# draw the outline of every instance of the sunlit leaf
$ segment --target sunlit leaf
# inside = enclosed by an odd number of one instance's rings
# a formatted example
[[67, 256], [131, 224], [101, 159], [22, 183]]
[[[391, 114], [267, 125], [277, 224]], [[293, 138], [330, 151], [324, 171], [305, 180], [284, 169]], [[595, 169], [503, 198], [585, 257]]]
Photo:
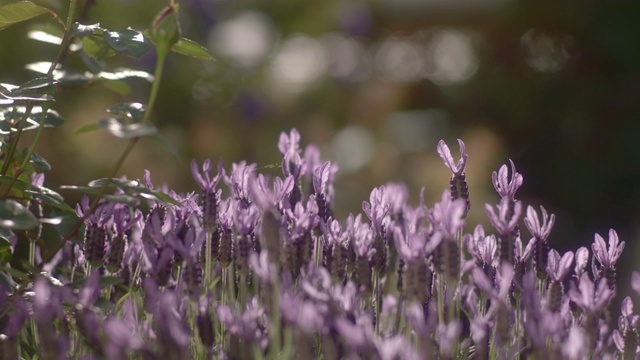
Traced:
[[16, 93], [24, 92], [29, 90], [33, 90], [46, 88], [54, 85], [59, 82], [52, 77], [39, 77], [30, 80], [23, 84], [16, 89], [11, 92]]
[[81, 39], [89, 35], [91, 35], [99, 31], [104, 30], [100, 27], [99, 23], [87, 25], [83, 25], [79, 23], [74, 23], [71, 29], [71, 34], [76, 37], [80, 39]]
[[154, 79], [152, 75], [147, 72], [138, 70], [134, 70], [125, 68], [119, 68], [114, 70], [114, 72], [101, 72], [95, 75], [98, 78], [109, 80], [122, 80], [127, 79], [140, 78], [146, 80], [150, 82]]
[[56, 14], [53, 11], [47, 8], [36, 4], [30, 1], [21, 1], [16, 3], [0, 6], [0, 30], [1, 30], [17, 23], [22, 22], [46, 13]]
[[110, 45], [106, 42], [102, 36], [96, 35], [90, 35], [82, 38], [83, 50], [87, 55], [97, 60], [101, 60], [107, 57], [115, 55], [116, 53]]
[[180, 38], [177, 43], [172, 46], [171, 51], [184, 55], [196, 58], [207, 60], [216, 60], [207, 49], [196, 42], [185, 38]]
[[[207, 60], [215, 60], [211, 53], [206, 48], [194, 41], [186, 38], [181, 38], [171, 47], [170, 51], [184, 55], [196, 58]], [[143, 33], [149, 40], [151, 42], [155, 44], [156, 42], [149, 30], [145, 30]]]
[[47, 161], [47, 160], [37, 153], [33, 152], [30, 159], [31, 163], [35, 166], [35, 168], [38, 172], [49, 171], [51, 170], [51, 166]]
[[[17, 131], [17, 127], [18, 121], [22, 121], [26, 113], [26, 107], [22, 106], [12, 106], [14, 107], [0, 108], [0, 134], [5, 135]], [[39, 126], [43, 109], [38, 106], [34, 106], [27, 118], [23, 130], [26, 131], [37, 129]], [[49, 109], [47, 112], [44, 123], [46, 128], [55, 127], [61, 125], [64, 121], [56, 111]]]
[[179, 205], [181, 204], [168, 195], [162, 192], [152, 190], [143, 185], [140, 181], [116, 178], [102, 178], [91, 181], [87, 186], [66, 185], [61, 187], [65, 189], [74, 190], [89, 194], [97, 194], [106, 184], [109, 191], [121, 190], [124, 194], [111, 194], [105, 195], [106, 199], [116, 202], [123, 202], [131, 205], [135, 205], [139, 202], [138, 198], [142, 198], [147, 200], [151, 200], [167, 204]]
[[145, 53], [151, 48], [151, 44], [147, 40], [140, 32], [130, 28], [120, 32], [113, 32], [106, 30], [103, 33], [103, 37], [106, 43], [114, 50], [119, 53], [127, 56], [138, 57], [142, 56]]
[[144, 105], [140, 103], [122, 103], [109, 108], [107, 111], [115, 116], [119, 118], [125, 118], [129, 120], [134, 123], [141, 122], [144, 116], [146, 109]]
[[10, 199], [8, 200], [0, 200], [0, 226], [10, 228], [10, 229], [25, 230], [33, 228], [39, 225], [38, 219], [22, 204], [16, 201]]
[[137, 123], [129, 124], [125, 124], [113, 118], [109, 118], [105, 119], [101, 119], [99, 122], [100, 126], [116, 137], [125, 139], [155, 135], [157, 132], [157, 128], [151, 124]]

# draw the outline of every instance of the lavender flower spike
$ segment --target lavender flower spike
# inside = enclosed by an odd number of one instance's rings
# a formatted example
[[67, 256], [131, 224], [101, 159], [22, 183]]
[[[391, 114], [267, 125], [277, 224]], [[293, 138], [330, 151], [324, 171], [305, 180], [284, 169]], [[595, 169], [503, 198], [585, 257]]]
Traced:
[[461, 175], [464, 171], [466, 163], [468, 156], [465, 151], [465, 145], [462, 140], [458, 139], [459, 147], [460, 145], [461, 158], [459, 159], [457, 164], [455, 164], [449, 148], [444, 141], [445, 140], [440, 140], [437, 146], [437, 151], [447, 167], [452, 171], [454, 175]]
[[594, 235], [595, 240], [592, 245], [592, 249], [594, 256], [604, 268], [611, 269], [615, 268], [615, 264], [619, 258], [625, 245], [625, 242], [620, 242], [617, 234], [615, 230], [611, 229], [609, 231], [609, 246], [608, 250], [603, 238], [598, 234]]
[[542, 221], [540, 223], [537, 213], [532, 206], [528, 206], [527, 211], [527, 215], [524, 220], [525, 224], [533, 236], [545, 242], [554, 224], [555, 220], [555, 216], [553, 213], [549, 216], [545, 209], [541, 205]]
[[501, 166], [498, 172], [493, 171], [492, 176], [492, 181], [495, 189], [499, 194], [500, 196], [504, 197], [506, 196], [512, 199], [514, 198], [515, 193], [522, 184], [523, 183], [523, 179], [522, 175], [517, 172], [515, 166], [514, 162], [510, 158], [511, 170], [511, 179], [509, 179], [508, 173], [508, 169], [506, 165]]
[[[594, 259], [597, 259], [600, 264], [597, 273], [594, 270], [594, 276], [596, 276], [598, 283], [602, 278], [606, 278], [610, 289], [614, 289], [615, 287], [616, 272], [615, 265], [619, 258], [625, 245], [625, 242], [620, 242], [617, 234], [614, 229], [609, 229], [609, 246], [608, 250], [603, 238], [599, 234], [595, 234], [594, 244], [593, 242], [592, 247], [594, 255]], [[595, 264], [594, 265], [594, 269], [596, 269]]]
[[464, 172], [465, 167], [468, 156], [465, 151], [465, 146], [461, 139], [457, 139], [460, 147], [461, 157], [457, 164], [455, 164], [448, 147], [442, 139], [438, 144], [437, 151], [447, 167], [454, 173], [450, 180], [450, 185], [451, 195], [453, 199], [464, 199], [466, 207], [464, 209], [463, 217], [465, 217], [470, 209], [470, 202], [468, 186], [465, 173]]

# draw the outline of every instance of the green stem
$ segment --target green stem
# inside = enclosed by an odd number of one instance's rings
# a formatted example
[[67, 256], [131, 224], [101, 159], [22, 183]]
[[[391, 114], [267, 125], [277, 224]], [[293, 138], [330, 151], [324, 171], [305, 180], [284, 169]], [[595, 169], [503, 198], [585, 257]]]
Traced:
[[145, 113], [142, 121], [143, 123], [149, 121], [150, 115], [156, 101], [159, 88], [160, 81], [162, 77], [163, 73], [164, 65], [166, 58], [167, 54], [159, 51], [157, 51], [157, 59], [152, 86]]

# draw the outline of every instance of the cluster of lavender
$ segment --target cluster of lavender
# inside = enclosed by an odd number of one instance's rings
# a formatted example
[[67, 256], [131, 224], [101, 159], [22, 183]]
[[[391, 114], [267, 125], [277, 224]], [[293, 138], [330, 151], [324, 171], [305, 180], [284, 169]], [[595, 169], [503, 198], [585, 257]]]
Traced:
[[[255, 164], [236, 163], [228, 176], [221, 161], [215, 171], [210, 161], [192, 164], [192, 175], [202, 191], [183, 195], [164, 189], [179, 205], [153, 203], [146, 214], [123, 203], [104, 203], [92, 213], [86, 199], [77, 206], [78, 216], [85, 216], [84, 244], [68, 244], [53, 261], [51, 272], [36, 279], [27, 293], [0, 292], [0, 348], [5, 359], [24, 358], [148, 359], [227, 358], [317, 359], [534, 358], [538, 359], [635, 358], [638, 350], [638, 317], [628, 296], [623, 302], [617, 328], [609, 328], [610, 306], [615, 290], [616, 263], [625, 245], [612, 229], [607, 242], [597, 233], [592, 247], [560, 254], [547, 241], [555, 216], [524, 205], [514, 197], [523, 180], [512, 162], [493, 173], [493, 184], [502, 199], [496, 206], [485, 205], [493, 230], [478, 226], [470, 233], [464, 233], [466, 215], [471, 205], [464, 171], [467, 159], [463, 141], [459, 141], [461, 159], [456, 163], [443, 140], [436, 150], [454, 175], [440, 202], [429, 208], [422, 200], [416, 208], [408, 204], [408, 189], [399, 183], [374, 188], [361, 214], [339, 221], [332, 217], [333, 182], [338, 166], [320, 160], [319, 150], [312, 145], [301, 151], [299, 132], [282, 133], [278, 146], [283, 158], [283, 177], [270, 178], [257, 173]], [[633, 287], [640, 292], [640, 273], [633, 277]], [[153, 189], [149, 173], [145, 174], [146, 187]], [[521, 227], [522, 222], [531, 236], [529, 241]]]

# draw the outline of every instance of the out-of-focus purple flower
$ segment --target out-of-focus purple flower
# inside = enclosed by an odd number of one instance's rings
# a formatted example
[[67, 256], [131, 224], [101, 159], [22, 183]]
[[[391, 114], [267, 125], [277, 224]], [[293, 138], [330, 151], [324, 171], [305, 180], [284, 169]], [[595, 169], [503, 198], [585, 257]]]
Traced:
[[588, 264], [589, 254], [589, 250], [585, 247], [580, 247], [575, 253], [575, 262], [574, 275], [577, 282], [581, 276], [585, 273]]
[[573, 283], [568, 293], [570, 298], [577, 306], [581, 308], [584, 313], [590, 315], [598, 315], [603, 311], [613, 297], [614, 293], [608, 286], [606, 281], [602, 281], [596, 286], [589, 278], [587, 274], [583, 274], [580, 278], [577, 288]]
[[468, 156], [465, 151], [465, 145], [462, 140], [458, 139], [458, 143], [460, 148], [461, 157], [456, 164], [452, 156], [449, 148], [444, 140], [440, 140], [437, 146], [437, 151], [439, 155], [444, 162], [447, 167], [451, 170], [453, 174], [458, 175], [462, 174], [464, 171], [466, 163]]
[[636, 271], [633, 271], [631, 277], [631, 287], [636, 293], [640, 294], [640, 272]]
[[190, 328], [186, 322], [186, 317], [177, 297], [175, 293], [169, 291], [158, 295], [157, 306], [151, 309], [154, 316], [154, 330], [157, 337], [157, 344], [159, 347], [159, 355], [167, 359], [183, 359], [188, 358], [189, 351], [188, 351], [191, 335]]
[[555, 221], [555, 217], [553, 214], [549, 217], [545, 209], [541, 205], [542, 219], [541, 223], [536, 212], [533, 207], [528, 206], [527, 211], [527, 215], [524, 220], [525, 224], [533, 236], [534, 238], [533, 260], [535, 268], [539, 278], [544, 278], [547, 273], [547, 266], [550, 247], [547, 238]]
[[288, 135], [283, 131], [280, 135], [278, 144], [278, 148], [282, 156], [289, 152], [293, 152], [300, 153], [300, 140], [301, 138], [299, 132], [295, 128], [290, 131]]
[[386, 198], [384, 185], [378, 188], [374, 188], [371, 192], [370, 197], [370, 202], [363, 201], [362, 206], [363, 211], [369, 218], [373, 228], [380, 236], [384, 236], [384, 232], [389, 223], [389, 213], [390, 209]]
[[416, 360], [423, 359], [424, 355], [417, 352], [406, 339], [404, 336], [396, 335], [395, 336], [388, 338], [379, 337], [375, 343], [380, 360], [393, 360], [397, 359], [410, 360]]
[[454, 344], [460, 341], [460, 336], [462, 332], [462, 326], [458, 319], [454, 319], [454, 320], [445, 324], [438, 324], [436, 331], [436, 338], [439, 345], [440, 353], [444, 356], [448, 358], [454, 358]]
[[608, 250], [603, 238], [599, 234], [595, 234], [592, 249], [595, 258], [600, 263], [600, 267], [594, 272], [594, 276], [596, 276], [596, 282], [603, 278], [606, 278], [610, 288], [615, 289], [616, 272], [615, 265], [619, 258], [625, 245], [624, 241], [620, 242], [617, 234], [615, 230], [611, 229], [609, 231], [609, 243]]
[[220, 180], [226, 177], [221, 158], [218, 163], [218, 173], [211, 179], [210, 172], [212, 167], [210, 159], [205, 159], [202, 165], [202, 172], [199, 171], [197, 162], [194, 159], [191, 163], [191, 171], [194, 179], [202, 191], [200, 195], [200, 201], [202, 209], [203, 226], [207, 232], [214, 233], [218, 218], [218, 208], [221, 194], [221, 190], [216, 188]]
[[294, 184], [294, 178], [291, 176], [287, 176], [284, 180], [278, 177], [273, 180], [273, 189], [269, 185], [267, 179], [263, 174], [259, 174], [256, 178], [250, 176], [250, 186], [253, 199], [264, 211], [275, 209], [281, 212], [285, 205], [288, 206], [289, 204], [285, 204], [284, 200], [288, 194], [292, 191]]
[[561, 258], [556, 250], [552, 249], [549, 254], [549, 263], [548, 261], [547, 271], [549, 275], [553, 280], [561, 283], [568, 274], [571, 269], [574, 257], [574, 253], [570, 251], [566, 252]]
[[527, 210], [527, 215], [524, 219], [525, 224], [533, 236], [537, 238], [537, 239], [546, 240], [554, 224], [555, 220], [555, 214], [548, 215], [546, 210], [541, 205], [542, 222], [540, 222], [538, 215], [534, 208], [528, 205]]
[[319, 217], [325, 222], [327, 222], [329, 218], [333, 216], [330, 204], [332, 202], [333, 194], [331, 163], [328, 161], [317, 167], [313, 172], [313, 184], [316, 200], [319, 210]]
[[450, 190], [444, 190], [442, 197], [441, 202], [435, 204], [431, 214], [432, 218], [435, 223], [434, 225], [439, 229], [446, 238], [453, 239], [462, 228], [464, 224], [465, 201], [461, 199], [452, 199]]
[[509, 159], [511, 166], [511, 177], [509, 180], [509, 171], [506, 165], [501, 166], [498, 172], [493, 171], [492, 176], [492, 181], [495, 189], [501, 197], [507, 197], [513, 200], [516, 192], [523, 182], [523, 178], [521, 174], [516, 171], [515, 165], [513, 161]]
[[623, 359], [635, 359], [638, 346], [638, 323], [640, 316], [634, 314], [632, 299], [628, 296], [623, 299], [621, 309], [621, 315], [618, 321], [618, 329], [613, 330], [612, 337], [619, 352]]
[[522, 206], [521, 202], [517, 201], [514, 203], [508, 197], [503, 197], [497, 207], [498, 213], [495, 212], [493, 206], [485, 203], [485, 209], [488, 215], [490, 222], [499, 233], [498, 240], [498, 250], [500, 261], [513, 264], [514, 258], [513, 259], [514, 243], [517, 233], [516, 228], [522, 212]]
[[503, 197], [497, 207], [498, 212], [496, 212], [491, 204], [485, 204], [485, 209], [491, 223], [501, 235], [510, 235], [516, 227], [522, 212], [522, 202], [516, 201], [513, 213], [509, 214], [509, 198]]
[[254, 171], [255, 173], [256, 164], [248, 164], [244, 161], [232, 164], [231, 176], [225, 179], [232, 191], [241, 206], [246, 207], [250, 205], [250, 184], [255, 176]]
[[326, 303], [322, 303], [311, 301], [305, 301], [301, 295], [286, 292], [280, 296], [280, 307], [283, 319], [287, 323], [295, 329], [303, 332], [308, 335], [323, 334], [327, 332], [329, 327], [329, 321], [332, 319], [329, 313], [329, 309]]
[[238, 336], [248, 342], [256, 345], [264, 350], [268, 344], [268, 336], [267, 331], [268, 327], [268, 320], [262, 308], [254, 297], [247, 305], [246, 309], [242, 312], [237, 311], [226, 305], [220, 305], [215, 308], [216, 313], [220, 321], [224, 324], [226, 329], [234, 336]]
[[447, 167], [452, 171], [453, 175], [450, 181], [450, 185], [451, 197], [454, 199], [463, 199], [465, 204], [463, 215], [465, 218], [470, 208], [470, 202], [468, 185], [466, 180], [466, 176], [464, 172], [466, 163], [468, 156], [465, 151], [465, 146], [461, 139], [457, 139], [460, 147], [461, 159], [455, 164], [448, 147], [444, 141], [440, 140], [437, 147], [437, 151]]

